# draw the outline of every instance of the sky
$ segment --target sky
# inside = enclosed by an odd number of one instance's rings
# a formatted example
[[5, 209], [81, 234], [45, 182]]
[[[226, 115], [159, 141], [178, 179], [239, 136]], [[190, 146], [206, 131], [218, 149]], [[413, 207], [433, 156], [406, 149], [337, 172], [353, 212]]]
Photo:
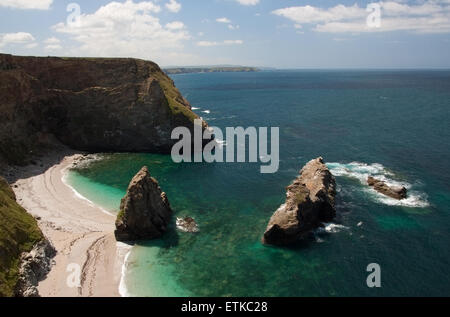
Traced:
[[354, 0], [160, 0], [140, 1], [136, 0], [0, 0], [0, 52], [18, 55], [112, 57], [134, 57], [153, 61], [162, 66], [231, 65], [285, 68], [450, 68], [450, 0], [392, 0], [381, 2]]

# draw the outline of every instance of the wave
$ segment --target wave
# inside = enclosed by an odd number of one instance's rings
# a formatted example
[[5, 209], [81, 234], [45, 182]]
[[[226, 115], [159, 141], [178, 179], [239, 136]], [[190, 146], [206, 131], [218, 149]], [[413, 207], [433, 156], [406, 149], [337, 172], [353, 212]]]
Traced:
[[93, 207], [95, 207], [102, 211], [104, 213], [111, 216], [115, 217], [116, 215], [108, 211], [99, 205], [93, 202], [78, 192], [74, 187], [70, 185], [69, 181], [67, 179], [69, 175], [70, 169], [74, 167], [73, 166], [69, 166], [62, 171], [62, 175], [61, 179], [64, 185], [71, 189], [75, 197], [86, 202], [88, 204]]
[[128, 245], [118, 242], [116, 247], [127, 250], [127, 254], [126, 254], [122, 264], [121, 272], [121, 276], [118, 290], [121, 297], [131, 297], [131, 295], [126, 286], [126, 279], [125, 281], [127, 269], [128, 259], [131, 253], [131, 249]]
[[206, 110], [202, 111], [203, 113], [210, 114], [211, 111], [209, 110]]
[[387, 205], [394, 206], [399, 206], [417, 208], [424, 208], [430, 205], [427, 199], [427, 195], [424, 193], [416, 191], [409, 191], [406, 199], [398, 200], [384, 195], [372, 189], [366, 189], [367, 193], [377, 201]]
[[316, 229], [316, 233], [337, 233], [343, 230], [347, 230], [350, 228], [348, 227], [340, 224], [332, 223], [323, 223], [323, 227], [318, 227], [320, 228]]
[[191, 107], [191, 110], [198, 110], [202, 108], [195, 107]]
[[[359, 180], [361, 184], [365, 186], [363, 189], [366, 193], [376, 201], [387, 205], [398, 206], [422, 208], [429, 206], [426, 194], [413, 189], [413, 185], [404, 181], [393, 180], [394, 173], [388, 170], [381, 164], [377, 163], [369, 164], [358, 162], [352, 162], [347, 164], [339, 163], [327, 163], [327, 165], [333, 175], [339, 177], [347, 177], [357, 179]], [[384, 182], [390, 186], [403, 186], [408, 189], [408, 195], [406, 199], [398, 200], [386, 196], [374, 190], [367, 185], [367, 179], [370, 175]]]
[[[61, 179], [64, 185], [71, 189], [74, 195], [78, 198], [84, 201], [90, 205], [99, 209], [104, 213], [109, 215], [115, 217], [116, 215], [108, 211], [99, 205], [93, 202], [78, 192], [69, 182], [67, 178], [69, 177], [70, 170], [81, 165], [86, 166], [94, 161], [97, 161], [103, 159], [103, 156], [96, 154], [91, 154], [87, 156], [81, 161], [76, 160], [62, 170], [62, 175]], [[124, 259], [123, 260], [121, 268], [121, 276], [119, 284], [118, 292], [121, 297], [131, 297], [131, 295], [128, 291], [126, 287], [125, 277], [126, 275], [128, 259], [131, 253], [132, 246], [121, 242], [117, 242], [116, 244], [118, 256], [120, 260]], [[126, 252], [125, 256], [122, 255]], [[73, 164], [76, 163], [77, 165]]]
[[338, 233], [342, 231], [343, 230], [349, 230], [350, 228], [346, 226], [340, 224], [332, 223], [323, 223], [323, 227], [320, 227], [314, 230], [313, 234], [314, 236], [315, 242], [320, 243], [324, 242], [325, 240], [320, 237], [329, 234]]

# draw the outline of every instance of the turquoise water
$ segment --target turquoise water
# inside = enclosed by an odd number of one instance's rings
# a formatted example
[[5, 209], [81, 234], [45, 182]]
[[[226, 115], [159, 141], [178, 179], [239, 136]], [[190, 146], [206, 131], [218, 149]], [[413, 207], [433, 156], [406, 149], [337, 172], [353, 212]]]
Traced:
[[[280, 126], [280, 168], [277, 174], [259, 174], [260, 163], [174, 164], [169, 156], [144, 154], [110, 154], [86, 167], [70, 172], [68, 180], [80, 194], [111, 211], [116, 211], [130, 179], [145, 164], [166, 192], [177, 217], [193, 216], [201, 227], [198, 234], [180, 233], [173, 228], [162, 239], [139, 243], [129, 255], [126, 282], [129, 294], [139, 296], [445, 296], [450, 295], [450, 280], [448, 272], [450, 263], [450, 207], [449, 147], [450, 71], [281, 71], [275, 72], [215, 74], [190, 74], [173, 76], [176, 85], [209, 124], [223, 128], [230, 126]], [[260, 241], [270, 216], [284, 200], [286, 187], [306, 162], [318, 156], [323, 156], [336, 176], [338, 185], [336, 225], [331, 224], [310, 239], [288, 248], [264, 247]], [[378, 176], [393, 184], [402, 184], [408, 187], [410, 195], [407, 200], [400, 202], [381, 196], [365, 186], [364, 181], [369, 174]], [[366, 286], [367, 265], [373, 262], [381, 264], [382, 288], [371, 289]]]

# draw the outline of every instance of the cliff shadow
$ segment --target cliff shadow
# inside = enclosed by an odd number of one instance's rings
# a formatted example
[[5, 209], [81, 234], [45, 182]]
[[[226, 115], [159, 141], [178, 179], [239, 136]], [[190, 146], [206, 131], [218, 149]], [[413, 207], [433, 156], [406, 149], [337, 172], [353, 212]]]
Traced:
[[162, 237], [158, 239], [141, 241], [135, 244], [146, 247], [157, 247], [161, 249], [168, 249], [179, 246], [180, 241], [180, 237], [178, 231], [176, 230], [176, 226], [174, 221], [172, 221], [167, 231]]
[[54, 166], [62, 162], [65, 157], [77, 154], [87, 154], [82, 151], [77, 151], [61, 145], [59, 146], [44, 152], [33, 154], [25, 165], [9, 165], [5, 164], [0, 167], [0, 176], [4, 177], [11, 185], [21, 179], [25, 179], [39, 175], [41, 175]]

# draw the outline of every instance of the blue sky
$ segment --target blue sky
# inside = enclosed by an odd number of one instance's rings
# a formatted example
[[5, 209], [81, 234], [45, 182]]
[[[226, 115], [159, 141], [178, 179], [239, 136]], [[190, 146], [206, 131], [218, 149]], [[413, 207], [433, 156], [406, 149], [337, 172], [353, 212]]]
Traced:
[[[202, 65], [225, 64], [275, 67], [280, 68], [450, 68], [450, 0], [395, 0], [376, 2], [370, 13], [365, 9], [373, 1], [285, 0], [153, 0], [149, 1], [127, 0], [85, 0], [81, 1], [49, 0], [0, 0], [0, 52], [20, 55], [59, 56], [94, 56], [133, 57], [152, 60], [163, 66], [174, 65]], [[80, 9], [80, 16], [69, 16], [77, 11], [66, 11], [70, 3], [75, 3]]]

